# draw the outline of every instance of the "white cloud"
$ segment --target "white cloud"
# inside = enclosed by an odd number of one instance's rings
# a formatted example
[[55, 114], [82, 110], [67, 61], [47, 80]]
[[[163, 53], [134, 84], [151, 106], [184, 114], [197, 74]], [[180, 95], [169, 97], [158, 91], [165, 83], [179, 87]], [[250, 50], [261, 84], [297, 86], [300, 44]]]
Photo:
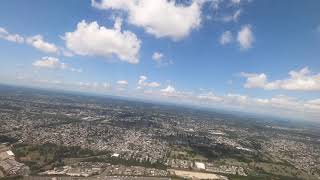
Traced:
[[266, 102], [271, 106], [275, 108], [290, 109], [295, 109], [303, 107], [304, 106], [300, 106], [300, 103], [294, 98], [282, 95], [281, 95], [274, 97], [268, 100], [268, 99], [264, 101]]
[[17, 34], [12, 34], [8, 32], [3, 28], [0, 27], [0, 39], [5, 39], [5, 40], [17, 43], [24, 43], [24, 38], [21, 36]]
[[33, 67], [38, 68], [53, 69], [70, 70], [72, 72], [82, 73], [82, 69], [78, 69], [76, 68], [70, 67], [66, 64], [62, 62], [57, 58], [53, 57], [43, 57], [39, 60], [36, 60], [36, 61], [32, 63]]
[[278, 95], [270, 98], [256, 98], [245, 95], [237, 94], [231, 94], [231, 93], [224, 96], [220, 96], [223, 100], [219, 102], [219, 106], [230, 107], [245, 111], [258, 113], [263, 113], [271, 115], [276, 115], [294, 118], [299, 118], [320, 117], [320, 113], [315, 111], [318, 108], [320, 108], [320, 104], [317, 104], [319, 100], [302, 101], [295, 98], [282, 95]]
[[158, 52], [154, 52], [152, 56], [152, 59], [158, 62], [159, 61], [162, 59], [164, 55], [162, 53]]
[[103, 26], [99, 26], [97, 22], [88, 23], [84, 21], [78, 22], [77, 29], [73, 32], [66, 32], [64, 38], [66, 42], [66, 47], [68, 48], [76, 54], [81, 55], [90, 55], [101, 56], [109, 58], [113, 55], [115, 55], [122, 61], [130, 63], [135, 64], [139, 62], [138, 55], [140, 48], [141, 41], [137, 37], [135, 34], [129, 31], [121, 31], [121, 19], [117, 18], [115, 22], [114, 27], [109, 29]]
[[72, 56], [71, 54], [66, 51], [62, 48], [59, 49], [55, 44], [44, 41], [42, 36], [41, 35], [37, 35], [29, 37], [24, 37], [18, 34], [12, 34], [10, 33], [5, 29], [1, 27], [0, 28], [0, 39], [5, 39], [5, 40], [13, 42], [22, 44], [24, 43], [30, 45], [39, 50], [46, 53], [54, 53], [59, 54], [60, 50], [62, 51], [64, 56]]
[[[243, 94], [231, 93], [224, 95], [217, 95], [208, 90], [203, 89], [200, 94], [191, 92], [179, 91], [171, 85], [169, 85], [162, 89], [147, 89], [142, 91], [138, 91], [139, 94], [133, 95], [136, 97], [140, 96], [154, 100], [167, 101], [181, 104], [198, 105], [217, 108], [223, 108], [242, 111], [267, 114], [275, 116], [297, 118], [311, 120], [319, 121], [320, 115], [320, 99], [299, 100], [299, 99], [282, 95], [278, 95], [266, 98], [252, 97]], [[25, 81], [27, 82], [49, 84], [58, 87], [68, 88], [71, 90], [75, 89], [96, 92], [107, 93], [120, 94], [124, 95], [128, 86], [128, 82], [124, 80], [116, 82], [116, 88], [111, 91], [111, 86], [109, 83], [87, 82], [71, 83], [58, 80], [32, 79], [24, 78], [19, 80], [22, 82]], [[146, 79], [145, 77], [140, 79]]]
[[175, 88], [173, 86], [169, 85], [165, 88], [160, 90], [162, 92], [166, 94], [172, 94], [176, 92]]
[[149, 87], [159, 87], [160, 85], [160, 83], [156, 82], [151, 82], [146, 85]]
[[[201, 93], [189, 92], [182, 91], [178, 90], [171, 85], [169, 85], [164, 88], [159, 90], [149, 90], [143, 91], [145, 96], [154, 99], [152, 100], [158, 99], [162, 101], [166, 101], [185, 104], [200, 105], [208, 107], [211, 107], [231, 109], [248, 112], [260, 113], [272, 115], [277, 115], [281, 117], [299, 118], [309, 120], [318, 120], [320, 117], [320, 99], [300, 100], [296, 98], [283, 95], [277, 95], [272, 97], [266, 98], [252, 97], [247, 95], [234, 93], [230, 93], [223, 95], [218, 95], [209, 90], [201, 89]], [[252, 76], [252, 74], [246, 74], [246, 76]], [[146, 79], [145, 77], [140, 79]]]
[[40, 50], [47, 53], [58, 53], [59, 50], [58, 49], [54, 44], [46, 42], [47, 41], [44, 41], [42, 36], [40, 35], [34, 35], [36, 36], [28, 37], [26, 40], [27, 43]]
[[123, 86], [128, 86], [128, 82], [125, 80], [120, 80], [116, 82], [118, 84], [116, 85]]
[[221, 45], [225, 45], [231, 43], [233, 40], [232, 33], [229, 31], [225, 31], [221, 36], [219, 40], [219, 41]]
[[304, 107], [309, 110], [312, 111], [320, 112], [320, 99], [312, 99], [314, 100], [310, 100], [304, 103]]
[[160, 85], [160, 83], [156, 82], [146, 82], [147, 79], [149, 79], [145, 76], [140, 76], [138, 82], [138, 87], [136, 88], [141, 89], [145, 87], [149, 87], [153, 88], [161, 86]]
[[264, 73], [260, 74], [248, 73], [241, 73], [242, 76], [247, 78], [246, 82], [244, 86], [246, 88], [260, 88], [265, 86], [267, 81], [267, 77]]
[[[175, 89], [172, 85], [169, 85], [165, 88], [159, 90], [158, 95], [163, 96], [161, 97], [170, 98], [167, 100], [178, 100], [180, 102], [187, 102], [194, 98], [193, 93], [184, 91], [179, 91]], [[174, 99], [169, 99], [172, 98]]]
[[207, 93], [206, 93], [198, 95], [197, 98], [200, 98], [198, 99], [206, 101], [211, 102], [219, 102], [223, 100], [222, 98], [216, 95], [211, 92]]
[[0, 27], [0, 33], [3, 34], [8, 34], [8, 33], [4, 28]]
[[117, 86], [117, 90], [122, 91], [126, 90], [128, 86], [128, 82], [125, 80], [119, 80], [116, 82]]
[[152, 56], [152, 59], [157, 63], [158, 67], [168, 66], [169, 65], [173, 64], [173, 62], [174, 61], [170, 60], [164, 58], [164, 54], [160, 52], [154, 52]]
[[250, 25], [244, 25], [238, 33], [237, 37], [237, 41], [238, 41], [241, 48], [242, 49], [248, 49], [252, 47], [252, 43], [254, 42], [254, 38], [255, 39]]
[[247, 95], [233, 93], [229, 93], [225, 95], [220, 96], [215, 94], [210, 91], [206, 93], [202, 93], [198, 94], [196, 93], [179, 91], [169, 84], [168, 86], [158, 91], [145, 91], [145, 95], [146, 95], [154, 99], [158, 97], [161, 100], [165, 99], [172, 102], [181, 103], [181, 102], [186, 103], [200, 105], [204, 105], [208, 107], [215, 107], [233, 109], [249, 112], [262, 113], [272, 115], [278, 115], [284, 117], [298, 118], [309, 119], [307, 118], [320, 119], [320, 99], [303, 100], [299, 100], [295, 98], [282, 95], [278, 95], [273, 97], [267, 98], [263, 98], [251, 97]]
[[242, 95], [229, 93], [224, 99], [225, 99], [226, 102], [227, 100], [227, 104], [246, 104], [248, 100], [248, 97], [246, 95]]
[[241, 2], [241, 0], [232, 0], [230, 1], [234, 4], [240, 4]]
[[189, 35], [192, 30], [198, 28], [201, 23], [201, 5], [200, 1], [194, 1], [188, 5], [177, 4], [175, 0], [170, 1], [166, 0], [103, 0], [99, 3], [94, 0], [92, 0], [92, 6], [101, 9], [105, 9], [120, 10], [124, 11], [128, 13], [128, 22], [134, 25], [144, 28], [146, 32], [155, 36], [158, 38], [165, 37], [169, 37], [175, 40], [177, 40]]
[[138, 81], [138, 85], [142, 85], [146, 82], [144, 81], [148, 78], [145, 76], [140, 76]]
[[50, 57], [42, 57], [41, 59], [36, 61], [32, 64], [34, 67], [41, 68], [58, 69], [66, 69], [67, 67], [68, 66], [64, 63], [60, 62], [58, 58]]
[[[224, 99], [224, 105], [247, 111], [263, 113], [271, 115], [276, 115], [284, 117], [298, 118], [304, 118], [313, 116], [315, 114], [309, 113], [311, 114], [305, 114], [306, 110], [308, 111], [311, 109], [304, 106], [306, 102], [298, 100], [294, 98], [282, 95], [275, 96], [270, 98], [255, 98], [244, 95], [234, 94], [228, 94]], [[317, 113], [317, 116], [320, 117], [320, 113]]]
[[249, 88], [262, 88], [267, 90], [282, 89], [286, 90], [315, 91], [319, 91], [320, 89], [320, 73], [316, 74], [312, 73], [308, 68], [307, 66], [299, 71], [290, 71], [289, 74], [289, 78], [281, 80], [277, 80], [269, 82], [268, 81], [267, 77], [264, 73], [260, 74], [250, 73], [241, 73], [242, 76], [247, 78], [244, 87]]

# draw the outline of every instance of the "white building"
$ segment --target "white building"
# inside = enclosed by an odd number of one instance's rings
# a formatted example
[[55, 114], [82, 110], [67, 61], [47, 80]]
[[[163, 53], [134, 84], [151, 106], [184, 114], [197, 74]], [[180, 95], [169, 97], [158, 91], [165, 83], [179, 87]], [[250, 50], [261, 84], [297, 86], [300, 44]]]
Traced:
[[10, 156], [14, 156], [14, 153], [10, 150], [6, 151], [6, 153]]
[[112, 157], [119, 157], [119, 154], [115, 153], [110, 156]]
[[201, 169], [205, 169], [205, 164], [201, 162], [195, 162], [195, 164], [196, 168]]

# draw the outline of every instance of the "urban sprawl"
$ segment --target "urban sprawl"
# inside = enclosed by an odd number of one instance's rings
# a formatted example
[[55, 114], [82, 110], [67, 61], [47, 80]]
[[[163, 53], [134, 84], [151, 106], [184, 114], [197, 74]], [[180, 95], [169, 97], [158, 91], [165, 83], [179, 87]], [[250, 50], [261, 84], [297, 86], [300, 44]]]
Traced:
[[246, 178], [285, 179], [293, 178], [302, 179], [320, 179], [320, 126], [316, 124], [295, 122], [269, 117], [264, 117], [213, 110], [197, 109], [172, 105], [165, 105], [119, 99], [114, 97], [104, 97], [63, 92], [55, 92], [17, 87], [0, 86], [0, 177], [19, 177], [23, 179], [50, 179], [54, 178], [67, 179], [73, 177], [77, 177], [85, 179], [129, 179], [133, 177], [144, 179], [242, 179]]

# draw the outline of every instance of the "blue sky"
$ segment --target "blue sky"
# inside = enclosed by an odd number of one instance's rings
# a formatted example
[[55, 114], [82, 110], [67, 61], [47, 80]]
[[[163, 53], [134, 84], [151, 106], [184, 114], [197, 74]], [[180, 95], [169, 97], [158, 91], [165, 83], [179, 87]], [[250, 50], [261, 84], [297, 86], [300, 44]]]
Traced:
[[310, 120], [318, 120], [320, 116], [320, 2], [316, 0], [305, 1], [291, 0], [178, 0], [174, 1], [160, 0], [138, 0], [128, 1], [124, 0], [80, 1], [76, 0], [64, 1], [41, 0], [25, 1], [5, 0], [0, 7], [0, 83], [15, 84], [108, 94], [213, 107], [218, 107], [270, 114], [276, 114]]

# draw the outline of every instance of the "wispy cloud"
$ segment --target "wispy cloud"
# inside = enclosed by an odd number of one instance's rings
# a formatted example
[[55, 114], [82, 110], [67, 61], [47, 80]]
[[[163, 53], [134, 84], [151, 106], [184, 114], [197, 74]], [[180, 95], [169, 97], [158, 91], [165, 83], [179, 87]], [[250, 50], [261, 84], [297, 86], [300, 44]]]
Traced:
[[240, 31], [239, 31], [237, 36], [237, 40], [239, 43], [241, 49], [245, 50], [251, 48], [253, 43], [255, 40], [251, 27], [251, 25], [245, 25], [241, 27]]

